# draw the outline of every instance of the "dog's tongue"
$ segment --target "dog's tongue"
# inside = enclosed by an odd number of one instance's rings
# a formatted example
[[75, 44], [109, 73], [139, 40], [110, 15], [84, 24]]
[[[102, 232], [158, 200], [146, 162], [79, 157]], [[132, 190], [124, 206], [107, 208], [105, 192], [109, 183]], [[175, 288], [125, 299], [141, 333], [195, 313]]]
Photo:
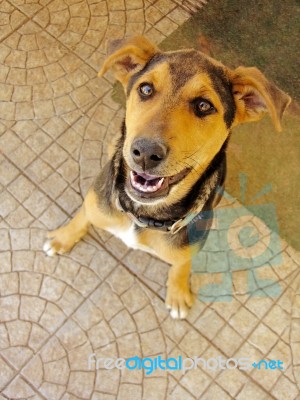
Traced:
[[153, 180], [159, 178], [156, 176], [150, 175], [143, 173], [138, 173], [138, 175], [148, 181]]
[[146, 174], [144, 173], [138, 173], [134, 171], [131, 171], [130, 174], [131, 185], [136, 189], [141, 192], [148, 193], [148, 194], [152, 193], [157, 192], [161, 189], [164, 183], [167, 184], [167, 179], [165, 182], [165, 178]]

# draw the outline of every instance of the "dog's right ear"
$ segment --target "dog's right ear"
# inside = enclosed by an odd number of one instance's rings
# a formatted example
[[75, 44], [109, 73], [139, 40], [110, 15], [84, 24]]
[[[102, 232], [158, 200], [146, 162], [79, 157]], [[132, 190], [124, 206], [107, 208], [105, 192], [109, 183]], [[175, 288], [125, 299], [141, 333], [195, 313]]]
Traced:
[[233, 126], [244, 122], [256, 121], [262, 118], [268, 111], [278, 132], [281, 131], [281, 120], [283, 113], [290, 103], [291, 99], [289, 95], [285, 93], [268, 80], [259, 69], [252, 67], [244, 67], [240, 66], [232, 72], [231, 79], [233, 87], [233, 93], [236, 105], [236, 117]]
[[126, 86], [130, 77], [135, 73], [143, 69], [146, 64], [155, 54], [160, 53], [159, 49], [145, 38], [142, 36], [135, 36], [135, 37], [112, 41], [108, 46], [108, 52], [109, 56], [106, 60], [102, 68], [99, 73], [99, 76], [103, 76], [111, 67], [112, 69], [117, 80], [118, 80], [125, 86]]

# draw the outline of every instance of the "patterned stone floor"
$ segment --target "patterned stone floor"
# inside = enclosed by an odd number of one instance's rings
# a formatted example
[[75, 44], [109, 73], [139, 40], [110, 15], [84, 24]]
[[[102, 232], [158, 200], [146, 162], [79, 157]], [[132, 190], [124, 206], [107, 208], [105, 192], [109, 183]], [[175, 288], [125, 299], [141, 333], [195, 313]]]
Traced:
[[[98, 79], [97, 72], [104, 58], [106, 38], [143, 33], [158, 44], [181, 25], [201, 2], [161, 0], [2, 0], [0, 7], [0, 261], [0, 399], [121, 399], [187, 399], [290, 400], [299, 399], [300, 375], [300, 256], [257, 218], [227, 195], [220, 205], [204, 251], [195, 261], [192, 288], [200, 297], [186, 321], [175, 321], [170, 318], [163, 304], [168, 266], [150, 255], [128, 249], [110, 234], [93, 231], [67, 255], [47, 259], [41, 251], [46, 231], [62, 224], [74, 214], [96, 173], [107, 160], [107, 147], [119, 128], [124, 110], [112, 100], [113, 77]], [[88, 356], [93, 353], [98, 357], [167, 357], [238, 358], [249, 357], [253, 363], [263, 359], [283, 361], [284, 369], [217, 369], [200, 367], [186, 371], [154, 371], [148, 375], [142, 370], [88, 369]], [[239, 236], [242, 229], [252, 229], [259, 238], [246, 255]], [[220, 222], [222, 215], [231, 215], [224, 227]]]

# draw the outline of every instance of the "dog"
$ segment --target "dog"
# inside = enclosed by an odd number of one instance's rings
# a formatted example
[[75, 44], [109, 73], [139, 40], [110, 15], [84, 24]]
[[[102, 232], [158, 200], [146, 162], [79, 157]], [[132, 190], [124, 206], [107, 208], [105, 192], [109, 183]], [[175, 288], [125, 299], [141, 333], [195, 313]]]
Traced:
[[[211, 224], [211, 218], [203, 218], [206, 213], [212, 216], [212, 211], [220, 199], [226, 172], [226, 148], [232, 128], [242, 123], [259, 120], [269, 112], [276, 130], [280, 131], [282, 114], [291, 101], [290, 97], [270, 82], [257, 68], [241, 66], [235, 69], [231, 69], [207, 55], [193, 49], [163, 52], [143, 36], [113, 41], [110, 46], [109, 53], [99, 74], [103, 76], [109, 69], [123, 86], [126, 96], [126, 116], [112, 157], [89, 189], [81, 209], [67, 225], [48, 233], [48, 239], [43, 248], [48, 256], [68, 252], [86, 233], [90, 224], [114, 234], [121, 239], [130, 247], [152, 253], [170, 265], [167, 283], [166, 304], [173, 318], [185, 319], [194, 300], [189, 284], [192, 256], [202, 248]], [[189, 237], [188, 230], [195, 221], [202, 224], [198, 236]]]

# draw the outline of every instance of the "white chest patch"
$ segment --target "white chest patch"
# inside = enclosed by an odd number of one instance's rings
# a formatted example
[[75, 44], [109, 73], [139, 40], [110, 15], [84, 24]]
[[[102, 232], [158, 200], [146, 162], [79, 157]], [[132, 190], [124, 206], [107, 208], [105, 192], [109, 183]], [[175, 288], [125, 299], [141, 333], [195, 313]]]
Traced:
[[111, 233], [115, 236], [122, 240], [127, 246], [128, 247], [135, 249], [137, 249], [148, 252], [149, 253], [155, 254], [154, 250], [149, 247], [146, 246], [139, 243], [137, 237], [136, 233], [134, 229], [134, 224], [131, 224], [129, 228], [128, 229], [112, 228], [107, 229], [107, 231]]

